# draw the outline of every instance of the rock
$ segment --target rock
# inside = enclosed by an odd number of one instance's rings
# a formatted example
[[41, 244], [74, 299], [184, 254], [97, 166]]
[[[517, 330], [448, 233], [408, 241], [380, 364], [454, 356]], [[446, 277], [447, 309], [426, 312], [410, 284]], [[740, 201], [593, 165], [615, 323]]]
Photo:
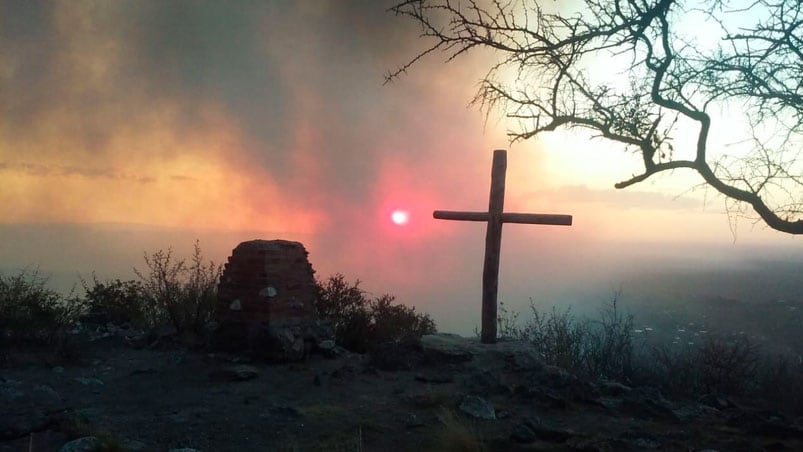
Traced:
[[95, 452], [101, 446], [101, 441], [97, 437], [91, 436], [76, 439], [64, 444], [59, 450], [59, 452]]
[[562, 443], [566, 441], [577, 434], [574, 431], [544, 423], [541, 419], [535, 418], [527, 418], [522, 423], [522, 425], [527, 427], [534, 434], [537, 439], [548, 442], [558, 443]]
[[443, 384], [452, 382], [454, 378], [453, 374], [446, 372], [429, 371], [429, 372], [416, 374], [414, 378], [417, 381], [428, 383]]
[[258, 377], [259, 373], [258, 369], [256, 367], [248, 365], [237, 365], [215, 371], [209, 374], [210, 379], [214, 381], [229, 381], [233, 382], [238, 381], [247, 381]]
[[301, 411], [294, 407], [287, 405], [273, 404], [258, 415], [259, 419], [264, 421], [270, 425], [275, 426], [285, 426], [293, 424], [299, 424], [303, 421], [305, 416]]
[[74, 380], [82, 385], [87, 386], [104, 386], [104, 382], [101, 380], [97, 378], [91, 377], [78, 377], [74, 378]]
[[485, 396], [495, 394], [500, 394], [509, 392], [508, 388], [500, 382], [499, 374], [486, 369], [471, 369], [461, 375], [460, 384], [468, 393], [479, 394]]
[[327, 347], [328, 343], [322, 347], [321, 344], [325, 342], [335, 344], [335, 330], [332, 321], [328, 319], [315, 319], [315, 320], [306, 324], [304, 334], [305, 340], [309, 341], [314, 344], [319, 348]]
[[543, 361], [532, 348], [532, 346], [527, 347], [526, 345], [520, 350], [513, 350], [509, 356], [509, 361], [514, 371], [536, 371], [541, 370], [544, 366]]
[[536, 400], [542, 406], [557, 409], [569, 409], [571, 402], [577, 402], [600, 405], [604, 403], [599, 400], [599, 392], [594, 385], [571, 374], [556, 366], [544, 366], [540, 371], [527, 373], [528, 378], [513, 385], [512, 390], [514, 394], [520, 397]]
[[0, 413], [0, 440], [18, 438], [43, 429], [54, 421], [59, 413], [63, 412], [66, 408], [60, 395], [49, 386], [11, 380], [0, 379]]
[[287, 326], [272, 326], [265, 324], [258, 327], [254, 327], [249, 341], [250, 352], [259, 359], [269, 362], [295, 362], [303, 360], [306, 356], [308, 351], [304, 337], [300, 327]]
[[407, 418], [405, 422], [405, 426], [408, 428], [415, 428], [422, 427], [426, 424], [415, 414], [410, 414]]
[[706, 394], [697, 399], [697, 403], [721, 410], [732, 408], [737, 408], [736, 404], [732, 402], [728, 397], [721, 396], [714, 394]]
[[618, 382], [605, 380], [599, 383], [598, 386], [599, 390], [603, 395], [616, 397], [625, 395], [631, 392], [632, 388]]
[[326, 358], [336, 358], [343, 355], [343, 354], [347, 353], [347, 350], [340, 346], [336, 345], [335, 341], [331, 339], [327, 339], [317, 343], [316, 350]]
[[200, 450], [192, 448], [176, 448], [172, 449], [169, 449], [168, 452], [201, 452]]
[[407, 338], [400, 341], [387, 342], [379, 345], [372, 350], [369, 355], [369, 365], [384, 371], [389, 371], [412, 370], [421, 366], [424, 362], [424, 355], [420, 340], [413, 338]]
[[465, 397], [458, 407], [463, 412], [474, 418], [490, 420], [496, 420], [496, 414], [492, 404], [481, 397], [469, 395]]
[[537, 438], [536, 434], [530, 427], [527, 423], [517, 423], [513, 428], [510, 436], [512, 441], [519, 443], [525, 444], [534, 442]]
[[671, 403], [667, 401], [657, 389], [649, 387], [640, 387], [634, 389], [623, 398], [621, 407], [628, 412], [641, 418], [656, 419], [665, 419], [678, 420], [677, 416]]
[[473, 359], [474, 353], [471, 351], [476, 347], [472, 340], [454, 334], [438, 333], [437, 334], [425, 335], [421, 337], [420, 342], [422, 350], [428, 361], [435, 363], [459, 363], [469, 361]]

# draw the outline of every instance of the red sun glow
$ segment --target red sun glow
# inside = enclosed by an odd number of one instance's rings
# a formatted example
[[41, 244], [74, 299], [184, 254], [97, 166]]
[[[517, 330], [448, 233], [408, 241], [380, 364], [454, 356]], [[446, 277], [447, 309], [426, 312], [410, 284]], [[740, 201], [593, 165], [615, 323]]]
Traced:
[[399, 225], [406, 225], [409, 221], [409, 212], [402, 210], [394, 210], [391, 215], [391, 219], [394, 224]]

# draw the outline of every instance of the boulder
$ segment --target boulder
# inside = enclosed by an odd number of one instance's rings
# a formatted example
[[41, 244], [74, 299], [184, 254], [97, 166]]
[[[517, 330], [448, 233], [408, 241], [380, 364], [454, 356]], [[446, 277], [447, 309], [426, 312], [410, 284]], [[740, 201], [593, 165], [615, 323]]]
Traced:
[[61, 396], [54, 390], [50, 386], [12, 380], [7, 380], [0, 378], [0, 405], [2, 413], [0, 417], [0, 440], [18, 438], [43, 429], [56, 420], [59, 414], [63, 412], [66, 408]]

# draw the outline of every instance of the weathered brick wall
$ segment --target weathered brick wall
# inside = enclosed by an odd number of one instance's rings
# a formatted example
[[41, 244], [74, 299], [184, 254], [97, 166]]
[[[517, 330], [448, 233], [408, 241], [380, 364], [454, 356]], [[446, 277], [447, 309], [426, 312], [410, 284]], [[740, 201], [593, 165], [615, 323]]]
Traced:
[[218, 316], [221, 322], [268, 323], [273, 326], [302, 323], [314, 317], [315, 286], [314, 271], [307, 258], [308, 254], [303, 245], [298, 242], [282, 240], [255, 240], [241, 243], [234, 249], [224, 268], [218, 288], [219, 294]]

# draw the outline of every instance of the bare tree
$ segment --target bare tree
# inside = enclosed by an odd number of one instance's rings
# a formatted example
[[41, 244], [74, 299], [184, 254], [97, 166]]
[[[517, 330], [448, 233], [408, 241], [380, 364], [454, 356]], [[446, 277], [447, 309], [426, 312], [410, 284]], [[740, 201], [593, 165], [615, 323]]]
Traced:
[[472, 101], [484, 111], [500, 110], [516, 124], [508, 134], [513, 142], [562, 128], [591, 130], [592, 136], [614, 141], [640, 155], [644, 169], [614, 185], [623, 189], [662, 172], [685, 168], [698, 172], [707, 186], [724, 195], [732, 219], [749, 216], [779, 231], [803, 235], [803, 163], [799, 158], [803, 137], [803, 8], [798, 0], [575, 0], [548, 1], [504, 0], [406, 0], [390, 9], [417, 22], [430, 45], [386, 78], [393, 81], [429, 53], [446, 52], [448, 62], [471, 50], [488, 49], [496, 56]]

